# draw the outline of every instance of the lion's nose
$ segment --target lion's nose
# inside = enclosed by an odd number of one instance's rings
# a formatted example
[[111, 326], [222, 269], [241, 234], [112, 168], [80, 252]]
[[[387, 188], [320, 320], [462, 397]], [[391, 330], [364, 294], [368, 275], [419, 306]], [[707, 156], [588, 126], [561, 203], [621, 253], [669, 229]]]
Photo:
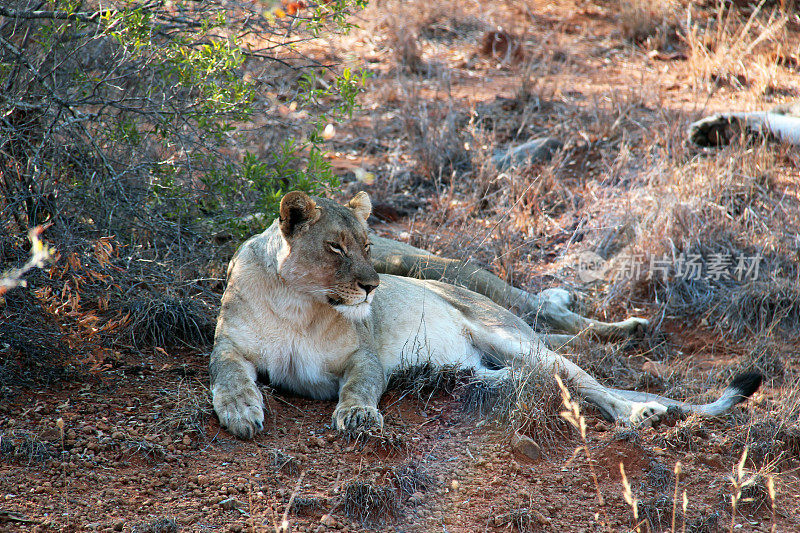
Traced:
[[365, 291], [366, 295], [369, 295], [378, 285], [378, 283], [366, 283], [358, 282], [358, 286]]

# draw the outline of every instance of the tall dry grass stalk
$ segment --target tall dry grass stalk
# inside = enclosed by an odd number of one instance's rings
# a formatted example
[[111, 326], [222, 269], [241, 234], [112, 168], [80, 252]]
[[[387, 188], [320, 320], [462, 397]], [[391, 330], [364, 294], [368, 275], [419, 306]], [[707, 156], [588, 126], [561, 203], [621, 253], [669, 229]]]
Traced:
[[597, 497], [597, 502], [604, 519], [606, 529], [610, 531], [610, 523], [606, 507], [605, 499], [601, 491], [599, 481], [595, 467], [595, 462], [591, 455], [586, 432], [587, 427], [585, 419], [581, 413], [579, 404], [572, 400], [570, 392], [557, 373], [553, 375], [562, 396], [562, 401], [566, 409], [561, 412], [561, 416], [577, 429], [579, 430], [583, 445], [575, 449], [573, 453], [573, 458], [582, 451], [584, 452], [589, 466]]
[[[680, 475], [682, 472], [682, 464], [679, 460], [675, 465], [674, 469], [675, 477], [675, 485], [673, 497], [672, 517], [671, 522], [671, 531], [674, 532], [676, 523], [676, 510], [678, 493], [679, 487]], [[685, 514], [684, 516], [684, 528], [685, 526]]]
[[638, 508], [638, 500], [633, 493], [624, 468], [624, 464], [620, 461], [619, 465], [623, 488], [623, 496], [627, 504], [631, 507], [635, 524], [634, 529], [637, 533], [641, 533], [641, 523], [639, 519]]

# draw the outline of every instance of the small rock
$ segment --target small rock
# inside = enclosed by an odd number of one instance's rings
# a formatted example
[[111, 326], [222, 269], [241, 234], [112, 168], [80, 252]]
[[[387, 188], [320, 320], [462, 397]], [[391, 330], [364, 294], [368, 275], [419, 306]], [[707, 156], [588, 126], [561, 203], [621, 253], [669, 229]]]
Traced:
[[329, 514], [325, 514], [321, 517], [320, 522], [321, 524], [329, 528], [333, 528], [336, 524], [336, 520]]
[[208, 476], [201, 474], [197, 476], [197, 484], [200, 486], [206, 486], [209, 482]]
[[492, 157], [492, 161], [497, 169], [501, 171], [505, 170], [510, 167], [526, 163], [534, 163], [546, 161], [552, 157], [553, 153], [564, 145], [557, 139], [546, 137], [531, 140], [518, 146], [505, 149], [497, 150]]
[[723, 468], [724, 464], [722, 456], [717, 453], [705, 455], [700, 458], [701, 462], [713, 468], [717, 468], [718, 469]]
[[122, 531], [124, 527], [124, 521], [122, 520], [118, 520], [114, 522], [113, 527], [114, 531]]
[[231, 524], [229, 527], [229, 531], [232, 533], [241, 533], [243, 529], [241, 525], [239, 524]]
[[192, 445], [191, 444], [191, 439], [188, 435], [184, 435], [182, 441], [182, 443], [186, 446]]
[[245, 504], [239, 501], [235, 498], [229, 498], [222, 500], [219, 504], [223, 509], [227, 510], [231, 510], [235, 509], [238, 510], [242, 510], [245, 508]]
[[456, 479], [452, 480], [450, 486], [451, 486], [451, 490], [456, 491], [458, 491], [460, 487], [460, 483]]
[[539, 461], [542, 457], [542, 451], [540, 446], [534, 440], [527, 436], [515, 433], [511, 441], [511, 446], [513, 451], [523, 455], [534, 461]]
[[419, 505], [423, 502], [424, 498], [424, 494], [420, 491], [416, 491], [411, 495], [409, 499], [409, 503], [414, 506]]
[[541, 525], [546, 526], [551, 524], [551, 519], [547, 517], [541, 512], [537, 510], [532, 510], [533, 515], [539, 523]]

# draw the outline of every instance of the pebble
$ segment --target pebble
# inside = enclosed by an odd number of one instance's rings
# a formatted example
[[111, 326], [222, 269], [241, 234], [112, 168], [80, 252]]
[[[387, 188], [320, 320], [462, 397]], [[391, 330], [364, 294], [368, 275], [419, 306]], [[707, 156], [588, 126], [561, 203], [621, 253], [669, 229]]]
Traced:
[[702, 456], [701, 462], [713, 468], [722, 468], [724, 465], [724, 463], [721, 455], [717, 453]]
[[424, 498], [424, 494], [420, 491], [416, 491], [411, 495], [409, 499], [409, 503], [412, 505], [419, 505], [423, 502]]
[[228, 498], [223, 500], [218, 504], [225, 510], [231, 510], [235, 509], [240, 510], [245, 508], [244, 504], [235, 498]]
[[327, 527], [332, 528], [336, 525], [336, 520], [329, 514], [325, 514], [321, 517], [320, 522], [321, 524]]
[[564, 145], [558, 140], [553, 138], [544, 137], [532, 140], [517, 146], [505, 149], [496, 150], [492, 157], [492, 161], [497, 168], [502, 171], [512, 166], [549, 160], [554, 152]]
[[536, 519], [539, 523], [540, 524], [544, 526], [549, 526], [551, 523], [551, 519], [547, 517], [541, 512], [537, 510], [532, 510], [532, 513]]
[[537, 461], [542, 458], [542, 451], [540, 446], [534, 440], [527, 436], [515, 433], [511, 441], [511, 446], [514, 451], [527, 457], [532, 460]]

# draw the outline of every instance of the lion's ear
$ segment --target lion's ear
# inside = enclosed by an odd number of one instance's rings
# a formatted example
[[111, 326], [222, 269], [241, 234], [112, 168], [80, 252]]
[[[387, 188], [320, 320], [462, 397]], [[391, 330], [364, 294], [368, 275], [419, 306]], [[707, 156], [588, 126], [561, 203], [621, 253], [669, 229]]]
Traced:
[[366, 192], [360, 191], [345, 205], [350, 208], [351, 208], [360, 219], [365, 223], [371, 214], [372, 208], [371, 200]]
[[315, 221], [319, 216], [316, 209], [316, 202], [306, 194], [300, 191], [293, 191], [286, 194], [282, 199], [280, 205], [280, 229], [284, 236], [288, 238], [296, 232], [299, 227], [306, 223]]

